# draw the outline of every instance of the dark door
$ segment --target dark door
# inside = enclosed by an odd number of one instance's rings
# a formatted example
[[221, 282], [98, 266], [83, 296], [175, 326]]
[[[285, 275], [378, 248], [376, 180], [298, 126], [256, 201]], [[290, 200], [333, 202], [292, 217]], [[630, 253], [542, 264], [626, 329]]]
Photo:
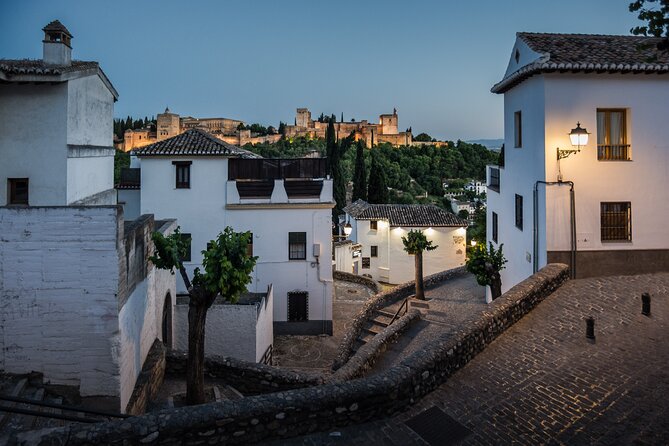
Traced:
[[162, 320], [162, 335], [163, 343], [167, 348], [172, 349], [172, 308], [171, 297], [170, 293], [167, 293], [164, 304]]
[[308, 292], [288, 292], [288, 321], [294, 322], [297, 321], [308, 321]]

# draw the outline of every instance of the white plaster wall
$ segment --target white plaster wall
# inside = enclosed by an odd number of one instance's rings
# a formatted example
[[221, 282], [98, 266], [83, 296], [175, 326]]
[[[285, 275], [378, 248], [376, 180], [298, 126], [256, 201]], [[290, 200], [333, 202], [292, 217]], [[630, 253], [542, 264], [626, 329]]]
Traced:
[[[175, 184], [175, 167], [172, 163], [173, 158], [153, 157], [143, 157], [141, 161], [141, 174], [142, 180], [141, 193], [140, 214], [153, 213], [156, 219], [176, 218], [182, 233], [192, 233], [191, 262], [184, 263], [191, 276], [194, 268], [201, 265], [202, 258], [201, 251], [206, 248], [206, 243], [212, 239], [228, 225], [225, 209], [226, 199], [227, 159], [218, 157], [195, 157], [182, 159], [192, 161], [191, 170], [191, 189], [176, 189]], [[186, 292], [182, 279], [178, 276], [177, 285], [179, 292]]]
[[[67, 106], [67, 145], [81, 145], [113, 147], [113, 96], [97, 74], [71, 80], [67, 84], [68, 97]], [[113, 188], [113, 184], [111, 183], [104, 190]]]
[[[367, 274], [371, 275], [374, 280], [383, 282], [390, 283], [389, 269], [390, 265], [389, 236], [389, 226], [386, 220], [377, 220], [377, 230], [370, 230], [370, 220], [356, 220], [351, 218], [351, 223], [354, 229], [351, 235], [351, 239], [362, 245], [362, 253], [361, 257], [370, 257], [370, 268], [366, 269], [362, 267], [362, 259], [360, 262], [359, 275]], [[371, 246], [378, 246], [378, 257], [371, 257]]]
[[114, 160], [113, 156], [93, 156], [67, 159], [67, 200], [68, 204], [113, 188]]
[[[492, 229], [491, 216], [493, 211], [498, 214], [498, 245], [504, 244], [503, 251], [508, 262], [501, 272], [502, 289], [504, 293], [513, 286], [533, 274], [533, 189], [535, 181], [544, 179], [545, 154], [544, 147], [544, 80], [542, 76], [534, 76], [505, 93], [504, 98], [505, 166], [500, 169], [500, 192], [489, 191], [487, 198], [487, 240], [492, 241]], [[514, 148], [514, 112], [522, 111], [522, 148]], [[515, 194], [523, 195], [523, 230], [518, 229], [515, 225]], [[540, 240], [540, 246], [545, 246], [545, 233]], [[541, 191], [540, 202], [545, 202], [545, 196]], [[540, 215], [540, 227], [545, 217]]]
[[390, 283], [397, 284], [415, 279], [415, 257], [406, 253], [401, 237], [406, 237], [410, 230], [421, 230], [438, 248], [432, 251], [423, 252], [423, 277], [464, 265], [465, 259], [466, 228], [439, 227], [431, 228], [392, 227], [389, 234]]
[[[287, 293], [293, 291], [309, 291], [309, 320], [332, 320], [332, 293], [333, 289], [331, 259], [331, 209], [287, 209], [277, 208], [259, 209], [247, 208], [228, 210], [228, 224], [238, 231], [251, 231], [254, 236], [254, 255], [259, 257], [253, 275], [253, 281], [248, 288], [251, 292], [264, 292], [271, 283], [274, 288], [274, 321], [287, 321]], [[289, 232], [306, 232], [307, 236], [306, 260], [289, 260], [288, 244]], [[320, 255], [317, 259], [313, 254], [313, 244], [320, 244]]]
[[25, 373], [36, 371], [43, 373], [47, 382], [79, 386], [82, 396], [95, 395], [119, 396], [119, 336], [118, 303], [119, 258], [117, 251], [117, 207], [0, 208], [0, 233], [2, 237], [0, 253], [0, 333], [4, 346], [1, 367], [7, 373]]
[[140, 207], [141, 191], [138, 189], [117, 189], [117, 196], [118, 204], [123, 206], [124, 215], [124, 219], [128, 221], [133, 220], [140, 216]]
[[352, 253], [351, 244], [345, 244], [343, 245], [339, 245], [335, 247], [335, 259], [334, 263], [335, 267], [335, 270], [344, 272], [349, 273], [353, 273], [353, 258]]
[[67, 197], [66, 169], [67, 153], [66, 139], [67, 123], [68, 89], [66, 84], [51, 85], [43, 84], [30, 84], [24, 85], [6, 84], [0, 86], [0, 205], [7, 205], [7, 178], [29, 178], [29, 205], [40, 206], [66, 205]]
[[[578, 122], [591, 133], [587, 147], [582, 148], [581, 152], [561, 161], [563, 179], [575, 182], [577, 243], [579, 251], [594, 250], [669, 249], [669, 226], [665, 223], [669, 217], [669, 128], [666, 123], [669, 112], [669, 76], [593, 75], [546, 75], [545, 88], [546, 101], [545, 144], [547, 180], [555, 181], [557, 173], [556, 147], [571, 148], [568, 133]], [[631, 145], [631, 161], [597, 161], [597, 108], [627, 108], [628, 141]], [[601, 242], [600, 219], [600, 203], [604, 201], [630, 201], [632, 209], [632, 242]], [[547, 214], [548, 250], [568, 250], [570, 245], [568, 192], [564, 190], [549, 195]]]
[[273, 344], [273, 305], [274, 303], [273, 288], [269, 287], [267, 296], [261, 303], [257, 318], [256, 327], [256, 356], [255, 361], [259, 363], [268, 347]]
[[[205, 355], [215, 355], [228, 356], [256, 363], [256, 336], [257, 310], [255, 305], [215, 304], [208, 310], [205, 331]], [[188, 351], [188, 304], [176, 304], [174, 316], [175, 336], [175, 346], [177, 350]]]

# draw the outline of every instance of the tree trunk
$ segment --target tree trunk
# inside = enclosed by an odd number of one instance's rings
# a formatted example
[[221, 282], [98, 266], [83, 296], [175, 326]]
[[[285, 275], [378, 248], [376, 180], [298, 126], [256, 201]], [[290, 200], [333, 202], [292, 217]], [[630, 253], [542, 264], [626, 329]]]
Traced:
[[490, 286], [492, 298], [492, 301], [501, 296], [501, 278], [499, 272], [496, 272], [491, 275], [491, 281]]
[[422, 252], [417, 252], [415, 255], [415, 299], [425, 300], [424, 291], [423, 275], [423, 271]]
[[204, 385], [204, 360], [205, 330], [206, 316], [208, 307], [202, 299], [194, 299], [191, 297], [189, 301], [188, 323], [188, 348], [187, 371], [187, 405], [203, 404], [205, 402]]

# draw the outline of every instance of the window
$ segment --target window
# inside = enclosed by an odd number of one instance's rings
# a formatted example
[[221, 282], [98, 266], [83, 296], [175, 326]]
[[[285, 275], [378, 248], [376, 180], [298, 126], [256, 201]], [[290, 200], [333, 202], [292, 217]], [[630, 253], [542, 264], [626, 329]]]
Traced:
[[252, 255], [253, 257], [253, 233], [250, 233], [250, 236], [249, 241], [247, 245], [247, 255], [251, 257]]
[[173, 163], [176, 168], [176, 188], [190, 188], [190, 167], [192, 163], [191, 161], [174, 161]]
[[515, 224], [518, 229], [523, 230], [523, 198], [521, 195], [515, 194]]
[[494, 212], [492, 212], [492, 239], [496, 244], [498, 241], [498, 214]]
[[518, 148], [522, 147], [522, 118], [521, 111], [516, 111], [514, 114], [514, 147]]
[[184, 244], [184, 250], [180, 253], [182, 261], [191, 262], [191, 253], [192, 237], [190, 233], [180, 233], [181, 239]]
[[370, 269], [370, 257], [362, 257], [362, 269]]
[[371, 257], [378, 257], [378, 246], [371, 246], [370, 248], [371, 252], [370, 253]]
[[306, 260], [306, 232], [289, 232], [289, 260]]
[[627, 140], [626, 109], [597, 109], [597, 146], [598, 160], [620, 160], [625, 161], [630, 160], [630, 147]]
[[8, 179], [8, 205], [29, 205], [29, 178], [15, 178], [13, 179]]
[[370, 220], [370, 230], [377, 230], [378, 228], [378, 224], [377, 220]]
[[601, 202], [601, 242], [612, 241], [632, 241], [631, 224], [631, 202]]

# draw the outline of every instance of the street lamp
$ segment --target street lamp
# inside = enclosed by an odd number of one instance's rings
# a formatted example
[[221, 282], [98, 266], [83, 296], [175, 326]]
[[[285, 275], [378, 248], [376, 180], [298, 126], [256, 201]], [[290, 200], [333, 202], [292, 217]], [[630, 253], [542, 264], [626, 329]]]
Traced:
[[581, 146], [587, 146], [589, 134], [586, 129], [581, 127], [578, 121], [576, 128], [572, 129], [569, 135], [572, 147], [572, 149], [563, 149], [557, 148], [558, 176], [558, 182], [562, 182], [562, 176], [560, 168], [560, 160], [568, 157], [572, 154], [580, 152]]
[[349, 221], [344, 226], [343, 230], [345, 235], [346, 236], [348, 237], [352, 232], [352, 226]]
[[471, 240], [471, 242], [470, 242], [472, 247], [475, 247], [477, 243], [476, 240]]

